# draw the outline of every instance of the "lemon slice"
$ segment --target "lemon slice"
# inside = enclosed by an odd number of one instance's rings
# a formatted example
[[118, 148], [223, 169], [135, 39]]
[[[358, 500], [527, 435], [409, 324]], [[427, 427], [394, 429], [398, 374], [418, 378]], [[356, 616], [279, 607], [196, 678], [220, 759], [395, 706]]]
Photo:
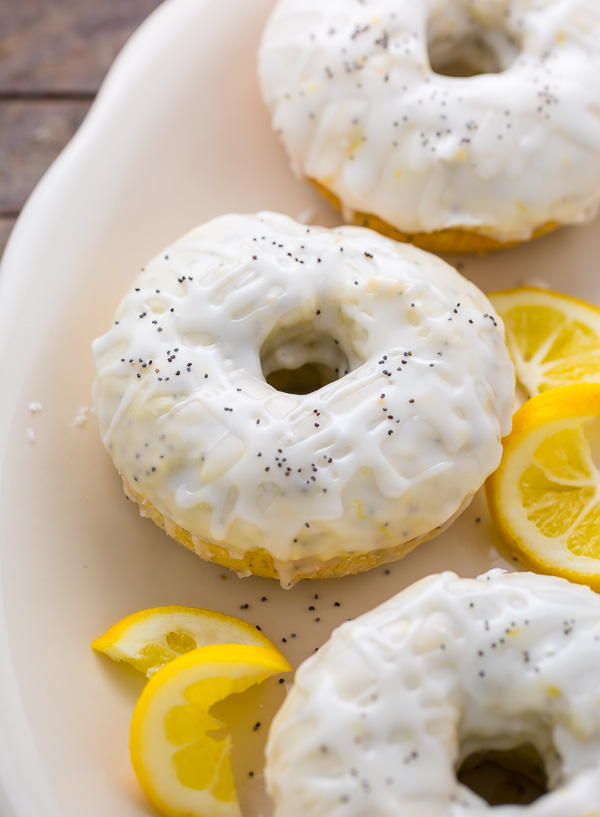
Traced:
[[524, 563], [536, 571], [558, 575], [600, 590], [600, 474], [594, 461], [600, 439], [600, 384], [580, 384], [550, 390], [532, 398], [514, 414], [512, 431], [503, 441], [503, 454], [500, 466], [486, 481], [486, 494], [491, 515], [507, 544]]
[[146, 609], [126, 617], [114, 625], [104, 634], [92, 642], [92, 647], [116, 661], [126, 661], [149, 677], [158, 671], [174, 658], [200, 646], [229, 643], [271, 647], [272, 643], [253, 626], [237, 618], [206, 609], [180, 606], [167, 606]]
[[489, 294], [489, 298], [505, 324], [508, 347], [515, 366], [517, 379], [529, 396], [554, 388], [580, 382], [600, 382], [600, 309], [582, 301], [553, 291], [529, 287], [523, 287]]
[[284, 657], [273, 647], [228, 644], [198, 648], [173, 660], [149, 680], [140, 697], [133, 714], [130, 735], [130, 748], [132, 764], [140, 785], [150, 801], [161, 813], [170, 817], [239, 817], [240, 811], [230, 761], [231, 738], [209, 734], [223, 726], [209, 711], [214, 704], [232, 694], [241, 692], [271, 676], [292, 669]]

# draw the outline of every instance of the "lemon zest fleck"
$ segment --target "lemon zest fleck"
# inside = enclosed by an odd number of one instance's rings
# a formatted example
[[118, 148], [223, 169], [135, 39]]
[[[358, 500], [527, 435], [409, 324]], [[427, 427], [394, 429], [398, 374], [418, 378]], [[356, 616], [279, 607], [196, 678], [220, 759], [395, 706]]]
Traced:
[[547, 690], [549, 694], [553, 696], [554, 697], [560, 697], [562, 693], [561, 692], [556, 686], [548, 686]]

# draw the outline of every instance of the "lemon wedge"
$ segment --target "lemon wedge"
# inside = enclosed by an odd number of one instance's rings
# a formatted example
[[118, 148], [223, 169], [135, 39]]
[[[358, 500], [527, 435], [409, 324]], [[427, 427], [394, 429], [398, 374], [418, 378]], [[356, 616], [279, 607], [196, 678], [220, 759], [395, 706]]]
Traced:
[[237, 618], [206, 609], [180, 606], [166, 606], [143, 610], [128, 616], [114, 625], [105, 633], [92, 642], [92, 648], [107, 655], [115, 661], [126, 661], [149, 677], [157, 672], [174, 658], [202, 646], [227, 643], [252, 645], [272, 648], [271, 642], [255, 627]]
[[514, 414], [512, 431], [503, 441], [503, 454], [500, 466], [488, 479], [485, 486], [487, 500], [492, 517], [507, 544], [526, 565], [539, 572], [558, 575], [600, 591], [600, 474], [596, 465], [600, 435], [600, 384], [578, 384], [550, 390], [531, 398]]
[[241, 817], [230, 761], [231, 737], [213, 734], [223, 726], [209, 711], [214, 704], [235, 693], [239, 693], [275, 674], [290, 671], [290, 665], [275, 647], [227, 644], [201, 647], [174, 659], [149, 680], [140, 697], [133, 714], [130, 735], [130, 748], [132, 764], [139, 783], [151, 803], [166, 817]]
[[583, 301], [549, 290], [530, 287], [522, 287], [488, 294], [489, 298], [505, 324], [507, 344], [516, 369], [517, 380], [529, 396], [554, 388], [580, 382], [600, 382], [600, 309]]

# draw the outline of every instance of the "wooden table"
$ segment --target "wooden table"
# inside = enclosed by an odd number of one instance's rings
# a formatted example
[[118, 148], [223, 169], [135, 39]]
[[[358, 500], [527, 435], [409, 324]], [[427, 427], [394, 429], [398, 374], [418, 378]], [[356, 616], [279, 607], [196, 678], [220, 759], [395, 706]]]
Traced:
[[3, 250], [13, 225], [28, 196], [43, 173], [69, 140], [85, 116], [108, 68], [130, 34], [161, 0], [0, 0], [0, 255]]

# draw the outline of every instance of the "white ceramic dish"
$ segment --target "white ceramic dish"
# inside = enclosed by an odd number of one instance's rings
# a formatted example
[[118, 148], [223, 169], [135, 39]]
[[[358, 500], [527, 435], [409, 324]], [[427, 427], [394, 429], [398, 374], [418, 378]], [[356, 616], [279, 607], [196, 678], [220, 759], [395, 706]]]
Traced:
[[[140, 266], [163, 246], [194, 225], [223, 212], [275, 209], [332, 226], [338, 219], [308, 186], [294, 179], [259, 98], [255, 74], [255, 54], [260, 32], [273, 0], [168, 0], [141, 28], [120, 55], [81, 130], [35, 191], [14, 231], [4, 258], [0, 280], [1, 416], [0, 664], [0, 814], [4, 817], [103, 817], [107, 814], [131, 817], [153, 813], [138, 789], [128, 761], [128, 724], [143, 679], [91, 652], [90, 641], [120, 617], [141, 608], [174, 603], [216, 608], [260, 625], [295, 665], [325, 640], [334, 626], [378, 603], [422, 575], [448, 567], [471, 577], [492, 566], [516, 566], [497, 552], [499, 540], [490, 523], [481, 494], [448, 533], [421, 547], [400, 563], [363, 575], [335, 581], [302, 583], [287, 592], [265, 579], [240, 579], [176, 546], [124, 500], [119, 480], [99, 440], [95, 419], [79, 409], [89, 405], [93, 368], [89, 342], [107, 328], [115, 306]], [[596, 265], [600, 250], [600, 231], [597, 225], [564, 230], [531, 245], [484, 258], [463, 259], [463, 272], [486, 290], [536, 281], [600, 302]], [[240, 715], [252, 736], [236, 760], [247, 817], [267, 814], [257, 759], [266, 728], [252, 733], [256, 710], [248, 708]], [[251, 696], [265, 726], [282, 687], [274, 685]], [[29, 406], [40, 401], [43, 410], [31, 414]], [[247, 777], [251, 757], [256, 775]]]

